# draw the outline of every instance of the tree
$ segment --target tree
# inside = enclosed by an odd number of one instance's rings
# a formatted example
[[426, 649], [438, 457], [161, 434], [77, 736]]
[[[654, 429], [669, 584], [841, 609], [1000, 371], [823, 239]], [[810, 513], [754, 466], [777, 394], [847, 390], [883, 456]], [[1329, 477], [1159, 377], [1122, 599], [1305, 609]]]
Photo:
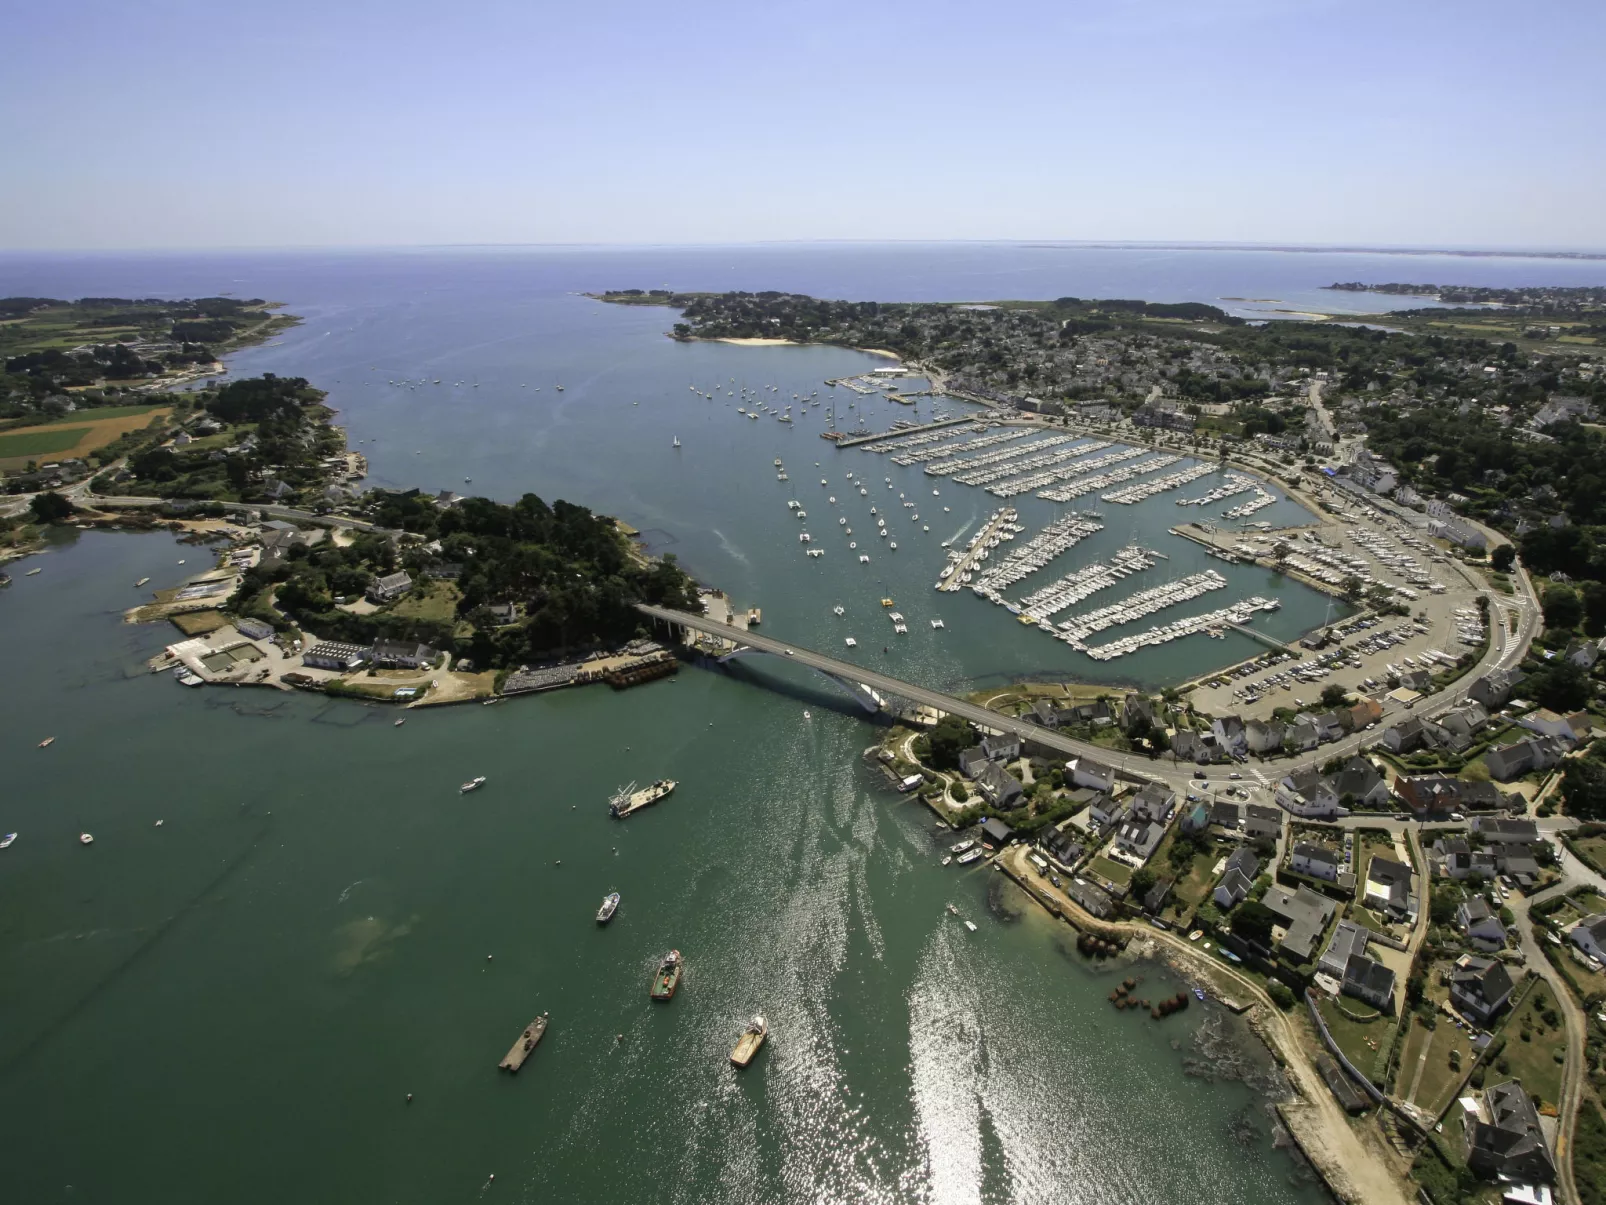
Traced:
[[63, 521], [73, 514], [74, 508], [68, 499], [52, 490], [35, 495], [30, 502], [30, 510], [35, 521], [39, 523], [54, 523]]
[[928, 738], [931, 764], [935, 769], [957, 769], [959, 762], [959, 753], [977, 743], [977, 733], [973, 726], [957, 716], [947, 715], [931, 731]]
[[1606, 765], [1588, 758], [1580, 759], [1568, 759], [1563, 775], [1561, 792], [1568, 814], [1582, 820], [1606, 820]]
[[1156, 876], [1154, 872], [1145, 867], [1134, 871], [1131, 877], [1129, 885], [1129, 898], [1140, 901], [1145, 898], [1156, 882]]
[[1579, 589], [1584, 615], [1583, 620], [1585, 633], [1592, 637], [1599, 637], [1606, 633], [1606, 583], [1594, 580], [1586, 580], [1580, 583]]
[[1293, 1007], [1296, 1001], [1296, 997], [1290, 988], [1280, 980], [1270, 979], [1267, 984], [1268, 994], [1274, 1002], [1285, 1011]]
[[1579, 667], [1568, 661], [1559, 658], [1545, 670], [1531, 676], [1524, 685], [1524, 693], [1546, 708], [1563, 713], [1577, 710], [1587, 703], [1592, 692], [1590, 681]]
[[1277, 916], [1262, 903], [1252, 900], [1245, 900], [1232, 914], [1230, 926], [1235, 934], [1264, 943], [1268, 941]]
[[1576, 628], [1583, 616], [1583, 604], [1577, 592], [1567, 585], [1553, 584], [1546, 589], [1542, 598], [1542, 606], [1546, 627], [1551, 628], [1569, 630]]
[[1322, 688], [1320, 699], [1323, 706], [1331, 709], [1344, 705], [1347, 699], [1346, 689], [1337, 684], [1330, 684]]
[[1502, 572], [1509, 572], [1514, 564], [1516, 553], [1515, 548], [1509, 544], [1500, 544], [1495, 547], [1490, 554], [1490, 563], [1495, 570]]

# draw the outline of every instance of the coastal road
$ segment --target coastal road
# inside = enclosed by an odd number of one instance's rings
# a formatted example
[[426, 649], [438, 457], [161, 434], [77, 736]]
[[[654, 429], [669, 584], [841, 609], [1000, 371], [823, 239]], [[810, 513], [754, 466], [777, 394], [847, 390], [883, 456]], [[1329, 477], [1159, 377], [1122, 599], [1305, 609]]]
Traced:
[[1581, 1100], [1587, 1019], [1558, 972], [1546, 956], [1535, 933], [1529, 913], [1533, 904], [1565, 892], [1575, 885], [1565, 879], [1548, 890], [1529, 897], [1508, 899], [1507, 904], [1515, 917], [1521, 950], [1529, 966], [1546, 981], [1563, 1015], [1566, 1043], [1555, 1155], [1561, 1199], [1568, 1205], [1576, 1205], [1580, 1200], [1573, 1172], [1572, 1147], [1578, 1110]]

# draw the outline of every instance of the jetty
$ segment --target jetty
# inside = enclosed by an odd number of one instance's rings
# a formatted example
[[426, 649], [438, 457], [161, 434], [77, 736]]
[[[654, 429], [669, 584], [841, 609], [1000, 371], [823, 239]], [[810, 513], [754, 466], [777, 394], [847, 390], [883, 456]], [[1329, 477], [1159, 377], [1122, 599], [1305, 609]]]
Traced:
[[1198, 497], [1177, 499], [1176, 504], [1180, 506], [1203, 506], [1259, 488], [1252, 478], [1239, 473], [1229, 472], [1223, 484]]
[[972, 423], [976, 420], [968, 416], [938, 420], [919, 426], [878, 433], [869, 433], [835, 441], [839, 448], [861, 446], [913, 434]]
[[1100, 646], [1079, 648], [1081, 652], [1095, 660], [1102, 661], [1109, 660], [1143, 648], [1158, 645], [1214, 628], [1245, 623], [1255, 611], [1272, 611], [1280, 606], [1279, 601], [1257, 597], [1252, 597], [1232, 606], [1213, 612], [1190, 617]]
[[1224, 511], [1224, 517], [1237, 519], [1247, 517], [1271, 505], [1277, 500], [1276, 496], [1257, 484], [1255, 490], [1256, 496], [1247, 502]]
[[[1087, 537], [1103, 529], [1101, 522], [1074, 512], [1050, 523], [1018, 549], [1013, 550], [996, 566], [986, 571], [972, 588], [975, 593], [989, 597], [1041, 569], [1062, 553], [1073, 547]], [[977, 559], [986, 559], [987, 553], [984, 548]]]
[[1060, 638], [1080, 649], [1088, 636], [1112, 627], [1132, 622], [1213, 591], [1226, 588], [1227, 580], [1215, 570], [1207, 570], [1135, 594], [1117, 603], [1074, 617], [1059, 624]]
[[[938, 432], [894, 444], [883, 444], [868, 449], [876, 453], [900, 451], [891, 457], [893, 463], [906, 467], [925, 462], [997, 445], [1026, 437], [1030, 433], [1027, 429], [1013, 428], [976, 438], [956, 437], [947, 432]], [[988, 426], [978, 425], [975, 431], [986, 431]]]
[[1197, 464], [1160, 478], [1101, 494], [1101, 501], [1130, 505], [1165, 492], [1175, 489], [1216, 471], [1218, 466], [1210, 464]]
[[544, 1013], [528, 1025], [498, 1065], [499, 1069], [514, 1073], [520, 1069], [531, 1053], [543, 1038], [548, 1026], [548, 1015]]
[[955, 592], [965, 584], [973, 569], [985, 561], [994, 547], [1005, 538], [1012, 539], [1021, 529], [1015, 522], [1018, 513], [1011, 507], [1003, 507], [993, 513], [962, 552], [949, 552], [950, 562], [942, 572], [936, 585], [937, 590], [943, 592]]
[[1074, 477], [1055, 487], [1039, 490], [1035, 496], [1045, 500], [1057, 502], [1066, 502], [1096, 491], [1166, 468], [1179, 462], [1183, 457], [1177, 455], [1159, 454], [1106, 472]]
[[1039, 621], [1044, 620], [1133, 574], [1147, 569], [1155, 565], [1155, 555], [1136, 544], [1119, 551], [1109, 562], [1095, 562], [1044, 586], [1023, 599], [1019, 605], [1023, 618]]
[[974, 456], [946, 458], [934, 463], [928, 463], [923, 471], [928, 476], [948, 476], [982, 468], [1068, 441], [1075, 437], [1067, 436], [1051, 436], [1047, 438], [999, 448]]
[[1075, 437], [1062, 436], [1020, 448], [1021, 458], [1007, 462], [965, 472], [955, 477], [956, 482], [967, 485], [982, 486], [1078, 458], [1110, 445], [1106, 442], [1082, 441], [1070, 447], [1057, 447]]

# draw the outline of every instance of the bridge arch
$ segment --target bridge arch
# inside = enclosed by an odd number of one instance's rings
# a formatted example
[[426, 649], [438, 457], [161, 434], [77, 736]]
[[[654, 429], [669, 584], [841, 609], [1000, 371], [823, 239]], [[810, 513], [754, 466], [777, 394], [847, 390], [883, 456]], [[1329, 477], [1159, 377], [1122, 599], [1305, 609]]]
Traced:
[[[881, 710], [885, 701], [867, 686], [806, 663], [793, 662], [811, 669], [854, 697], [866, 712], [875, 713]], [[744, 645], [716, 658], [717, 663], [723, 665], [735, 659], [761, 656], [783, 661], [790, 661], [786, 656], [762, 649]]]

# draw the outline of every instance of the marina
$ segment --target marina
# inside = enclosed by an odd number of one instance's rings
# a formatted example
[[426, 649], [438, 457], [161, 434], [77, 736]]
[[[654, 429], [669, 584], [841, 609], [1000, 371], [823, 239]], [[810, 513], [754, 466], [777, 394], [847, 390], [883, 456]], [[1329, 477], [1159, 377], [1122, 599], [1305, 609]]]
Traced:
[[1003, 507], [993, 513], [962, 552], [949, 552], [949, 564], [941, 572], [935, 589], [945, 592], [955, 592], [968, 583], [971, 571], [989, 556], [991, 549], [1007, 538], [1011, 539], [1020, 529], [1015, 522], [1018, 513], [1012, 508]]
[[1256, 596], [1214, 612], [1190, 617], [1100, 646], [1081, 648], [1085, 655], [1097, 661], [1107, 661], [1149, 647], [1163, 644], [1227, 624], [1246, 624], [1256, 611], [1274, 611], [1280, 605], [1277, 601]]
[[1052, 582], [1022, 599], [1019, 606], [1022, 617], [1034, 620], [1044, 620], [1115, 584], [1126, 576], [1146, 570], [1156, 563], [1154, 554], [1136, 544], [1119, 551], [1108, 563], [1096, 562]]
[[1217, 471], [1216, 466], [1209, 464], [1197, 464], [1163, 477], [1129, 486], [1123, 489], [1101, 494], [1101, 501], [1130, 505], [1172, 490]]
[[[983, 573], [972, 587], [975, 593], [989, 598], [1046, 566], [1057, 557], [1103, 528], [1103, 522], [1074, 512], [1051, 522], [1036, 535], [1006, 555], [1000, 563]], [[1010, 508], [1002, 508], [1012, 516], [1016, 513]], [[986, 549], [980, 555], [985, 560]]]
[[[1179, 462], [1182, 458], [1176, 455], [1157, 454], [1106, 472], [1073, 477], [1057, 486], [1038, 490], [1035, 497], [1051, 502], [1067, 502], [1102, 489], [1157, 471]], [[1113, 459], [1128, 460], [1135, 459], [1129, 455], [1116, 454]]]
[[1087, 637], [1110, 628], [1139, 620], [1212, 591], [1226, 588], [1228, 584], [1225, 578], [1213, 569], [1134, 594], [1118, 603], [1060, 622], [1057, 635], [1075, 648], [1082, 649]]
[[1067, 437], [1059, 437], [1059, 441], [1045, 441], [1026, 450], [1031, 453], [1020, 459], [960, 474], [955, 477], [956, 483], [974, 486], [983, 486], [1024, 476], [1035, 471], [1082, 457], [1111, 446], [1109, 441], [1079, 441], [1069, 447], [1055, 447]]

